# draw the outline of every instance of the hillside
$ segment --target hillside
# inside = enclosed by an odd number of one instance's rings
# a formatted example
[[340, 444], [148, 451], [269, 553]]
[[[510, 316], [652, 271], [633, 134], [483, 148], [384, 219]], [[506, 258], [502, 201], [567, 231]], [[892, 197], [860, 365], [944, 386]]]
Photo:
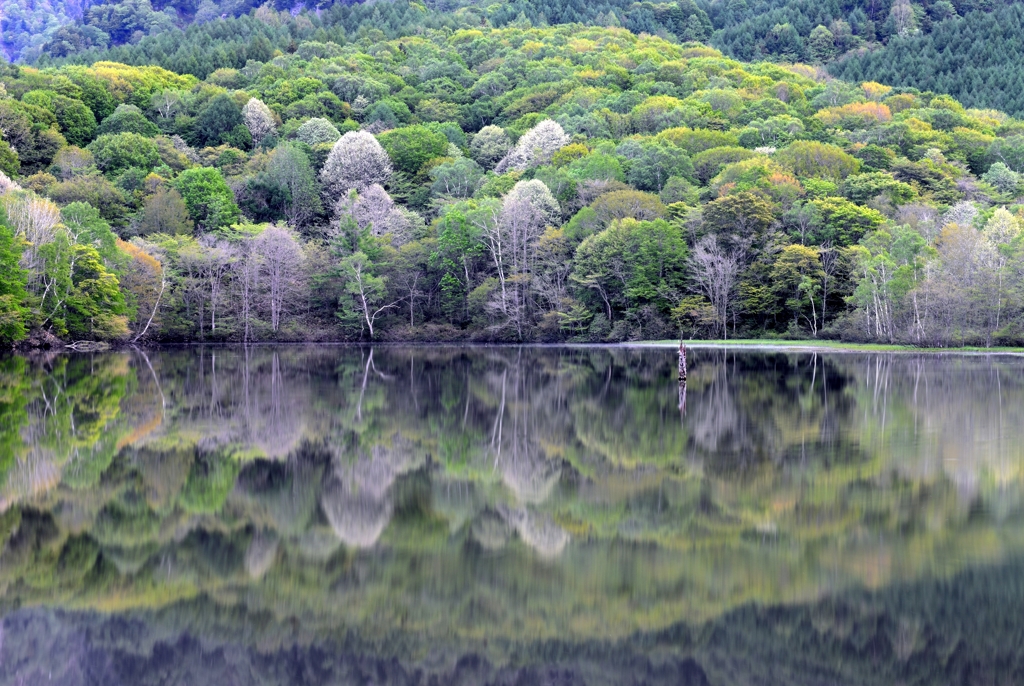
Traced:
[[[1024, 339], [1019, 198], [1024, 157], [1022, 124], [998, 111], [968, 109], [948, 95], [875, 83], [839, 82], [812, 65], [738, 62], [705, 45], [611, 26], [533, 26], [524, 9], [507, 28], [491, 29], [472, 6], [441, 14], [413, 2], [331, 7], [320, 14], [279, 12], [265, 6], [244, 17], [191, 24], [184, 34], [167, 31], [94, 55], [123, 60], [39, 67], [8, 65], [2, 75], [0, 166], [7, 176], [0, 250], [3, 340], [17, 341], [35, 330], [68, 339], [191, 341], [370, 339], [542, 341], [612, 341], [675, 336], [827, 337], [936, 345], [1016, 343]], [[702, 24], [705, 12], [631, 6], [673, 26]]]

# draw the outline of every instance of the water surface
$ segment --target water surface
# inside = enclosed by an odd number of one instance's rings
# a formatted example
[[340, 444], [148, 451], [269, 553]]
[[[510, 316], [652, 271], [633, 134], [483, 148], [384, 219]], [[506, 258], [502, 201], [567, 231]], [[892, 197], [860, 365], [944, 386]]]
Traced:
[[0, 683], [127, 684], [773, 684], [1024, 683], [1024, 357], [691, 350], [689, 382], [678, 386], [672, 350], [616, 348], [255, 347], [0, 359]]

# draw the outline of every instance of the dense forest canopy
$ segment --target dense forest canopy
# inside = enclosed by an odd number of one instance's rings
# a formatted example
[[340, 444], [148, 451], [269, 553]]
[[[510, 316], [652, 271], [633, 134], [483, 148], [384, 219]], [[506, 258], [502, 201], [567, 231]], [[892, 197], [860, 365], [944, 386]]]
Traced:
[[[254, 0], [128, 0], [96, 3], [89, 0], [13, 0], [5, 5], [0, 42], [9, 60], [31, 63], [68, 60], [80, 63], [109, 60], [158, 65], [204, 77], [218, 67], [242, 67], [249, 41], [258, 34], [283, 51], [296, 46], [295, 35], [241, 19], [253, 14], [265, 17], [268, 9], [305, 17], [335, 38], [381, 29], [389, 39], [427, 28], [501, 28], [528, 23], [539, 26], [573, 23], [624, 28], [680, 41], [704, 40], [734, 59], [818, 63], [851, 80], [870, 80], [948, 93], [967, 106], [995, 108], [1018, 115], [1024, 108], [1019, 96], [1020, 19], [1020, 4], [1009, 0], [681, 0], [670, 2], [536, 0], [490, 3], [483, 0], [428, 0], [407, 13], [405, 3], [297, 3], [285, 0], [258, 5]], [[207, 50], [211, 37], [220, 50]]]
[[494, 29], [494, 17], [471, 5], [445, 12], [408, 2], [324, 7], [319, 13], [278, 11], [267, 5], [242, 15], [141, 35], [116, 47], [97, 46], [33, 66], [6, 65], [0, 78], [0, 169], [5, 174], [0, 252], [0, 338], [128, 341], [387, 340], [610, 341], [665, 337], [823, 337], [936, 345], [1011, 344], [1024, 340], [1024, 271], [1020, 267], [1024, 125], [999, 110], [968, 108], [949, 95], [909, 86], [832, 79], [819, 65], [739, 62], [702, 43], [721, 16], [690, 3], [611, 5], [600, 26], [540, 24], [574, 18], [575, 5], [556, 5], [535, 22], [526, 3]]

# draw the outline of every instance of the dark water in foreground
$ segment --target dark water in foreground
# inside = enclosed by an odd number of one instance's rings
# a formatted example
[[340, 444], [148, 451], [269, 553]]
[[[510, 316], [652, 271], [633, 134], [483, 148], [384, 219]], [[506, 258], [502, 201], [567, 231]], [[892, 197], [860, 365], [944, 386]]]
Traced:
[[1024, 684], [1024, 358], [693, 350], [683, 409], [672, 350], [587, 348], [259, 348], [0, 359], [0, 684], [333, 684]]

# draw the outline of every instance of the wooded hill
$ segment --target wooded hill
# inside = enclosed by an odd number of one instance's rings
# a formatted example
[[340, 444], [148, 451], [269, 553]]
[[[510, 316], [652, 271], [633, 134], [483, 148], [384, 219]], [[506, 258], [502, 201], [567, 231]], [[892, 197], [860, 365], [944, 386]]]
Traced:
[[[998, 111], [969, 109], [947, 95], [874, 83], [839, 82], [812, 65], [738, 62], [705, 45], [615, 28], [574, 25], [534, 28], [527, 17], [495, 30], [471, 7], [444, 14], [401, 1], [294, 15], [264, 7], [242, 18], [191, 25], [185, 33], [163, 32], [105, 53], [132, 62], [165, 64], [178, 70], [104, 62], [44, 67], [6, 66], [2, 78], [0, 168], [5, 171], [0, 330], [8, 343], [43, 330], [64, 339], [179, 341], [419, 339], [615, 341], [676, 336], [818, 336], [938, 345], [1016, 343], [1024, 340], [1019, 205], [1024, 142], [1022, 123]], [[682, 22], [674, 4], [661, 19]], [[482, 28], [454, 29], [473, 16]]]

